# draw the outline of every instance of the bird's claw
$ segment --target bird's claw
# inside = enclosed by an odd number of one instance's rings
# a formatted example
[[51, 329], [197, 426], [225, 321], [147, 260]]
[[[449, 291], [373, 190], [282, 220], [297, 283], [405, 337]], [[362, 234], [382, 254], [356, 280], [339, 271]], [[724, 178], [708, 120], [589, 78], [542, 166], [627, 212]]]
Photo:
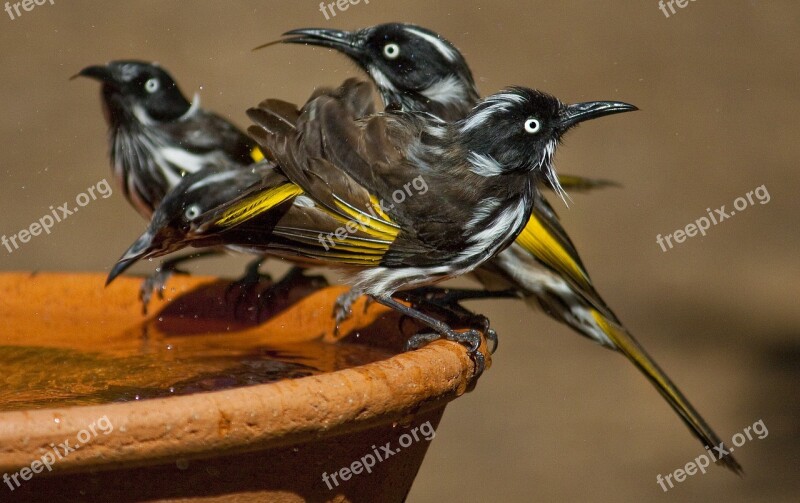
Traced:
[[[475, 373], [476, 377], [481, 375], [485, 368], [485, 357], [479, 350], [482, 340], [483, 335], [479, 330], [471, 329], [464, 332], [458, 332], [454, 330], [450, 330], [446, 333], [442, 334], [436, 332], [417, 334], [408, 339], [405, 347], [406, 351], [414, 350], [432, 342], [443, 338], [447, 340], [459, 343], [467, 347], [469, 356], [475, 365]], [[493, 338], [495, 342], [494, 346], [496, 347], [496, 333], [490, 329]], [[487, 332], [487, 341], [489, 336]]]
[[361, 294], [351, 290], [339, 296], [336, 300], [334, 305], [333, 314], [335, 321], [334, 335], [338, 336], [339, 332], [340, 324], [349, 318], [352, 314], [352, 306], [353, 304]]
[[154, 273], [143, 280], [139, 292], [139, 299], [142, 304], [142, 312], [145, 316], [148, 311], [148, 306], [155, 292], [159, 299], [164, 299], [164, 292], [166, 289], [166, 284], [170, 277], [175, 274], [180, 275], [189, 275], [188, 272], [177, 268], [160, 266], [156, 269]]

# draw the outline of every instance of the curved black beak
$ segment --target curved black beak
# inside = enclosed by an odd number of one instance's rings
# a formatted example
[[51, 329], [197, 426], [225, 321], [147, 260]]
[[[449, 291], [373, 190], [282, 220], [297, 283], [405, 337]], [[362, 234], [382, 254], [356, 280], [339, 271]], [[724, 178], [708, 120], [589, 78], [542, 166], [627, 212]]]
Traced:
[[638, 107], [628, 103], [611, 101], [592, 101], [568, 105], [561, 109], [561, 129], [565, 130], [576, 125], [581, 122], [604, 116], [638, 110]]
[[363, 53], [363, 49], [360, 37], [357, 36], [357, 32], [351, 32], [339, 30], [318, 28], [302, 28], [289, 31], [283, 34], [281, 39], [256, 48], [257, 49], [278, 43], [301, 44], [307, 44], [334, 49], [354, 58], [360, 57]]
[[71, 81], [79, 77], [86, 77], [94, 79], [104, 83], [115, 83], [116, 79], [112, 71], [108, 66], [100, 65], [93, 65], [85, 68], [70, 78]]
[[154, 241], [154, 237], [148, 230], [138, 238], [128, 249], [113, 267], [110, 272], [107, 278], [106, 285], [107, 286], [131, 266], [138, 261], [147, 257], [155, 251]]

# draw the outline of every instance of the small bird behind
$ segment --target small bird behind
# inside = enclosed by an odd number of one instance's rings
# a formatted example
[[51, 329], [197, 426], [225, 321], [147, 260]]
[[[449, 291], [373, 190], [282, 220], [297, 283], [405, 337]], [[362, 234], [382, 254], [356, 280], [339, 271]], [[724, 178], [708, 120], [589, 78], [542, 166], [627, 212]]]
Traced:
[[[218, 174], [219, 167], [230, 170], [246, 169], [252, 164], [263, 159], [263, 155], [253, 140], [226, 119], [201, 107], [198, 94], [191, 103], [181, 91], [173, 77], [160, 65], [136, 60], [118, 60], [107, 64], [86, 67], [74, 77], [88, 77], [101, 82], [102, 103], [109, 129], [110, 154], [114, 176], [129, 203], [148, 221], [162, 200], [188, 174], [201, 172], [205, 168], [211, 168], [208, 173]], [[145, 311], [153, 290], [161, 294], [169, 276], [178, 270], [178, 265], [197, 256], [193, 255], [174, 258], [163, 263], [152, 276], [144, 280], [139, 294]], [[243, 286], [257, 280], [259, 259], [248, 267], [248, 272], [240, 282]], [[218, 253], [209, 251], [205, 255]]]
[[191, 103], [185, 97], [170, 74], [158, 65], [141, 61], [112, 61], [106, 65], [86, 67], [76, 75], [95, 79], [101, 82], [104, 112], [109, 126], [110, 150], [114, 174], [126, 197], [142, 216], [149, 219], [162, 199], [186, 174], [196, 172], [205, 166], [223, 164], [236, 168], [245, 167], [264, 158], [254, 141], [224, 118], [201, 108], [198, 94]]

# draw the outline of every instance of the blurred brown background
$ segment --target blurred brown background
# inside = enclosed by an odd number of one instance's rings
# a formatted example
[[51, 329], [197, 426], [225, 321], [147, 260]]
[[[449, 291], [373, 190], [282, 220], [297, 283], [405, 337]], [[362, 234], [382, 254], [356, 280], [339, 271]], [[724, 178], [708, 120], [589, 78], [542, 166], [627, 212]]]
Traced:
[[[203, 105], [246, 125], [244, 110], [267, 96], [302, 102], [316, 85], [337, 83], [357, 72], [350, 62], [325, 50], [282, 46], [254, 53], [249, 50], [291, 28], [315, 26], [351, 29], [388, 21], [414, 22], [439, 31], [464, 51], [484, 95], [513, 83], [542, 88], [567, 101], [619, 99], [637, 104], [643, 111], [588, 124], [569, 135], [556, 160], [560, 171], [615, 179], [625, 187], [574, 197], [569, 210], [554, 200], [599, 288], [610, 304], [725, 439], [762, 419], [770, 435], [744, 444], [736, 453], [747, 474], [742, 480], [719, 468], [690, 478], [665, 494], [656, 483], [656, 475], [670, 473], [704, 452], [654, 390], [623, 357], [595, 346], [547, 317], [511, 300], [474, 305], [490, 317], [502, 340], [493, 365], [474, 391], [449, 407], [410, 496], [410, 501], [652, 500], [657, 501], [796, 501], [800, 489], [800, 408], [798, 404], [800, 353], [798, 183], [800, 5], [792, 1], [696, 1], [666, 19], [655, 0], [594, 2], [373, 0], [353, 6], [326, 22], [316, 1], [156, 1], [114, 2], [56, 0], [12, 20], [0, 10], [0, 132], [5, 146], [0, 154], [0, 233], [11, 235], [111, 174], [96, 82], [66, 80], [85, 65], [121, 58], [155, 59], [171, 71], [187, 94], [202, 88]], [[115, 188], [114, 196], [93, 203], [13, 253], [0, 247], [1, 270], [106, 271], [145, 225]], [[663, 253], [655, 237], [675, 230], [763, 184], [772, 198]], [[197, 272], [236, 275], [244, 258], [196, 264]], [[155, 264], [139, 264], [137, 272], [146, 272]]]

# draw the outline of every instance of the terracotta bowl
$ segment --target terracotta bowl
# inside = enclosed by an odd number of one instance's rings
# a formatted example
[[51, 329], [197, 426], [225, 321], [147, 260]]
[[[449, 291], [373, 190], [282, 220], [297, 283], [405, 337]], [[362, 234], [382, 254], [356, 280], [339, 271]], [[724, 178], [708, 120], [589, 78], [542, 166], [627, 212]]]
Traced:
[[166, 299], [153, 302], [148, 316], [143, 315], [137, 297], [140, 279], [124, 278], [105, 289], [102, 275], [30, 274], [0, 274], [0, 321], [4, 357], [0, 369], [0, 468], [2, 501], [136, 502], [173, 501], [233, 502], [252, 501], [402, 501], [408, 492], [447, 403], [475, 386], [474, 365], [463, 346], [440, 340], [414, 352], [399, 352], [405, 338], [417, 328], [381, 306], [356, 304], [352, 318], [334, 335], [331, 308], [342, 288], [319, 288], [310, 281], [282, 292], [272, 292], [260, 312], [251, 297], [232, 301], [239, 294], [225, 282], [210, 277], [174, 278], [168, 285]]

